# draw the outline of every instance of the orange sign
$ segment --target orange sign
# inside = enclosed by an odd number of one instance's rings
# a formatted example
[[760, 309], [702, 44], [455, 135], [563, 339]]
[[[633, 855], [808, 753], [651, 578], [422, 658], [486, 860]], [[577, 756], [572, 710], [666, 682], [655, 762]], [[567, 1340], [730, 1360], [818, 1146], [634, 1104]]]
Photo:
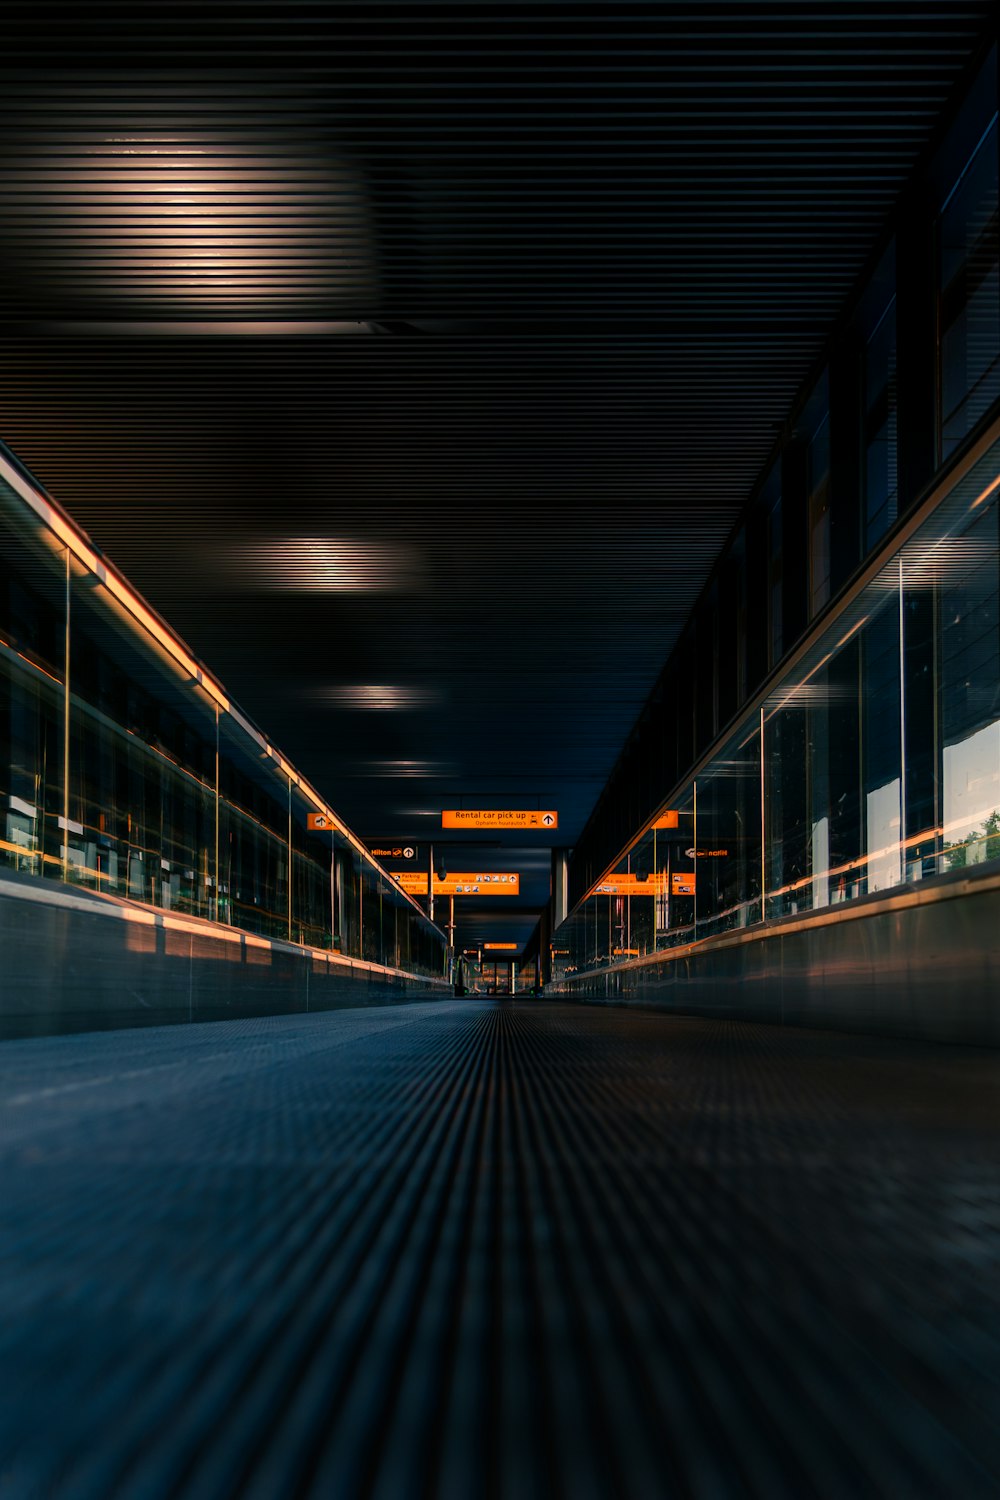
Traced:
[[[459, 873], [449, 874], [442, 879], [435, 876], [433, 890], [435, 896], [511, 896], [519, 894], [519, 873]], [[390, 871], [393, 879], [397, 881], [407, 893], [414, 895], [427, 895], [427, 873], [419, 871]]]
[[640, 956], [640, 950], [637, 948], [629, 948], [615, 947], [612, 951], [613, 956]]
[[656, 830], [669, 829], [676, 829], [679, 825], [679, 814], [678, 810], [669, 810], [662, 813], [653, 823], [651, 827]]
[[522, 830], [531, 829], [554, 830], [558, 827], [558, 812], [553, 810], [442, 810], [442, 829], [507, 829]]
[[420, 846], [408, 843], [386, 844], [379, 844], [371, 843], [369, 847], [369, 851], [375, 859], [386, 861], [401, 859], [409, 863], [419, 859], [421, 852]]
[[519, 944], [511, 942], [487, 942], [482, 945], [485, 951], [518, 951], [520, 946]]
[[335, 825], [333, 819], [325, 813], [320, 813], [312, 812], [307, 814], [307, 829], [314, 831], [332, 831]]
[[672, 894], [676, 896], [695, 896], [695, 872], [678, 872], [672, 874]]
[[632, 874], [612, 875], [596, 885], [589, 894], [598, 895], [640, 897], [654, 897], [662, 888], [662, 882], [657, 880], [655, 873], [645, 876]]

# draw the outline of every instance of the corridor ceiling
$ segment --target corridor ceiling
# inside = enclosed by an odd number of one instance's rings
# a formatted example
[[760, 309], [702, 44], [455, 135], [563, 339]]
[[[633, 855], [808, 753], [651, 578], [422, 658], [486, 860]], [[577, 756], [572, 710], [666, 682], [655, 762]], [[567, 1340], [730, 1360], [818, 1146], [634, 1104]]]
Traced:
[[521, 901], [463, 906], [459, 943], [529, 936], [548, 891], [549, 846], [573, 845], [844, 301], [993, 10], [988, 0], [544, 3], [94, 1], [86, 5], [6, 4], [0, 93], [0, 434], [362, 836], [430, 839], [445, 807], [557, 807], [560, 829], [447, 852], [452, 869], [521, 869]]

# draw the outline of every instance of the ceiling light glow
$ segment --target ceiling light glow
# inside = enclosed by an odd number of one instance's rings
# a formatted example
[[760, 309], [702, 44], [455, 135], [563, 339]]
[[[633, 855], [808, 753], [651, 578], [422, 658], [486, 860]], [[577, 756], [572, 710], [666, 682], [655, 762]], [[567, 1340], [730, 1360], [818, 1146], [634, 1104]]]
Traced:
[[238, 549], [231, 556], [225, 570], [243, 585], [269, 590], [298, 592], [366, 594], [415, 591], [422, 587], [424, 574], [422, 558], [414, 549], [401, 544], [377, 541], [325, 538], [298, 538], [256, 544]]
[[339, 707], [363, 711], [390, 711], [415, 710], [433, 706], [441, 701], [441, 694], [430, 688], [417, 686], [378, 684], [336, 685], [316, 695]]
[[[96, 306], [113, 309], [109, 324], [124, 315], [201, 314], [209, 317], [314, 316], [317, 308], [335, 319], [377, 299], [372, 204], [361, 171], [333, 151], [304, 153], [298, 139], [274, 129], [265, 137], [249, 128], [163, 129], [138, 102], [143, 81], [133, 75], [122, 98], [106, 89], [109, 113], [91, 129], [67, 132], [46, 143], [43, 167], [15, 152], [0, 169], [0, 194], [6, 206], [5, 237], [45, 307], [79, 315]], [[38, 150], [29, 138], [22, 149]]]

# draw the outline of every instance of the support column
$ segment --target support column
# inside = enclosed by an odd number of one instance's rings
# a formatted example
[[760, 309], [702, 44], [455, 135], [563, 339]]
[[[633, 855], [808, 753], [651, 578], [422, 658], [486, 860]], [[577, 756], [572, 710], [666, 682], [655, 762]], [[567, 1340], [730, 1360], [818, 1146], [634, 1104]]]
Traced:
[[544, 908], [541, 914], [538, 933], [538, 961], [536, 965], [536, 971], [543, 986], [552, 982], [552, 958], [551, 954], [552, 936], [554, 930], [549, 908]]
[[551, 928], [554, 933], [568, 916], [569, 896], [569, 849], [561, 848], [552, 850], [551, 895]]

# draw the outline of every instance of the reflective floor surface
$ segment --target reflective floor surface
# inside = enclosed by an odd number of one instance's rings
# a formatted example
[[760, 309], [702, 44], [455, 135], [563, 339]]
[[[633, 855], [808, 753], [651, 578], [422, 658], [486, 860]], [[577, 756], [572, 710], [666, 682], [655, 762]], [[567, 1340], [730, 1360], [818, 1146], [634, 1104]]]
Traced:
[[0, 1497], [13, 1500], [421, 1497], [594, 1500], [672, 1496], [983, 1496], [1000, 1494], [1000, 1055], [859, 1037], [551, 1004], [474, 1000], [0, 1044]]

